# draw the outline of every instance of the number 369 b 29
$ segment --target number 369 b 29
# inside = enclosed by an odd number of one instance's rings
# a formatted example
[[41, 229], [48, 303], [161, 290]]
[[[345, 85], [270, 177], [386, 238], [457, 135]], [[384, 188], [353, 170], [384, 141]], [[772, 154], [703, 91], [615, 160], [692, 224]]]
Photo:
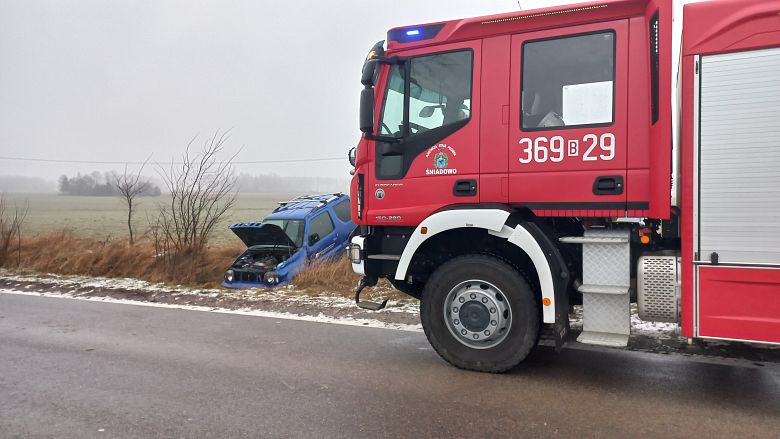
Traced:
[[599, 136], [592, 134], [587, 134], [581, 139], [566, 139], [560, 135], [549, 138], [541, 136], [534, 139], [526, 138], [520, 139], [519, 144], [521, 148], [520, 163], [525, 164], [532, 163], [561, 162], [567, 157], [581, 157], [582, 161], [612, 160], [615, 156], [615, 136], [611, 133], [606, 133]]

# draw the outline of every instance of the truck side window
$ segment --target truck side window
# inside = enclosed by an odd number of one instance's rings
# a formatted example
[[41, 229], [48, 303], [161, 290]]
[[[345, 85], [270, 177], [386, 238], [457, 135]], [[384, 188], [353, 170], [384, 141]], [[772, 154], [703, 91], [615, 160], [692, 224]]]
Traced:
[[309, 226], [309, 239], [316, 234], [318, 235], [319, 239], [323, 238], [334, 230], [334, 226], [331, 218], [327, 211], [324, 211], [311, 219]]
[[413, 58], [411, 62], [409, 112], [410, 129], [412, 134], [437, 128], [470, 118], [471, 109], [472, 51], [457, 51]]
[[397, 137], [402, 137], [402, 132], [404, 97], [404, 83], [401, 72], [401, 67], [398, 65], [392, 65], [389, 70], [388, 81], [382, 113], [379, 132], [382, 135]]
[[[463, 50], [416, 57], [410, 59], [409, 100], [409, 135], [449, 125], [470, 118], [471, 110], [472, 66], [473, 53], [469, 50]], [[405, 65], [392, 65], [388, 73], [387, 86], [380, 121], [379, 133], [386, 136], [403, 137], [404, 77]]]
[[522, 129], [528, 131], [613, 124], [614, 118], [615, 42], [614, 30], [597, 33], [525, 42], [523, 46], [522, 63]]

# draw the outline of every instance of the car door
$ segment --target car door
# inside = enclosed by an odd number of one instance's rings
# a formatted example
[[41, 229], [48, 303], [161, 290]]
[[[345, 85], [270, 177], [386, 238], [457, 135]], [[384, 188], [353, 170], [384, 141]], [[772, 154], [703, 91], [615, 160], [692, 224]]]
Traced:
[[307, 256], [310, 260], [320, 259], [333, 253], [338, 247], [338, 236], [335, 230], [334, 222], [327, 209], [315, 215], [309, 220], [307, 236], [307, 243], [308, 247]]
[[509, 202], [527, 206], [539, 214], [598, 215], [623, 214], [626, 208], [627, 152], [627, 82], [628, 28], [626, 19], [610, 22], [547, 30], [514, 35], [511, 43], [512, 69], [510, 82], [511, 100], [509, 139]]

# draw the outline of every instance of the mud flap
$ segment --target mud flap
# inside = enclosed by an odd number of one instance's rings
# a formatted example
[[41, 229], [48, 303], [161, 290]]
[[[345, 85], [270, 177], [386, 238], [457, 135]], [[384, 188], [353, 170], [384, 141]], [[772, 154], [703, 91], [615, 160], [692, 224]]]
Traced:
[[[555, 347], [557, 352], [560, 352], [566, 341], [569, 330], [569, 302], [568, 291], [570, 280], [569, 272], [566, 268], [566, 264], [557, 248], [546, 233], [535, 223], [520, 220], [522, 221], [516, 222], [526, 229], [535, 239], [540, 246], [547, 260], [553, 275], [555, 306], [555, 322], [553, 326], [553, 331], [555, 339]], [[511, 217], [507, 225], [512, 221]]]

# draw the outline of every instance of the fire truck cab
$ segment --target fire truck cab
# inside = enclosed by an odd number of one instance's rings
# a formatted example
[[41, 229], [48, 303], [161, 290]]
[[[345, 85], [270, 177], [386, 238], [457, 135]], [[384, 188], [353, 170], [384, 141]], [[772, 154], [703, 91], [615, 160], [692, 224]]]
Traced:
[[630, 303], [637, 302], [641, 319], [679, 323], [684, 337], [780, 343], [780, 171], [780, 5], [768, 0], [718, 0], [685, 5], [678, 85], [679, 139], [672, 133], [672, 0], [606, 0], [575, 5], [395, 28], [371, 50], [363, 66], [360, 128], [364, 135], [349, 157], [355, 168], [351, 188], [352, 218], [361, 228], [349, 248], [354, 270], [364, 276], [355, 297], [360, 306], [377, 309], [383, 305], [359, 300], [362, 290], [385, 277], [398, 289], [421, 300], [421, 320], [428, 339], [441, 356], [458, 367], [492, 372], [508, 370], [524, 359], [547, 328], [560, 348], [568, 334], [570, 305], [583, 304], [584, 322], [579, 342], [624, 347], [630, 335]]

